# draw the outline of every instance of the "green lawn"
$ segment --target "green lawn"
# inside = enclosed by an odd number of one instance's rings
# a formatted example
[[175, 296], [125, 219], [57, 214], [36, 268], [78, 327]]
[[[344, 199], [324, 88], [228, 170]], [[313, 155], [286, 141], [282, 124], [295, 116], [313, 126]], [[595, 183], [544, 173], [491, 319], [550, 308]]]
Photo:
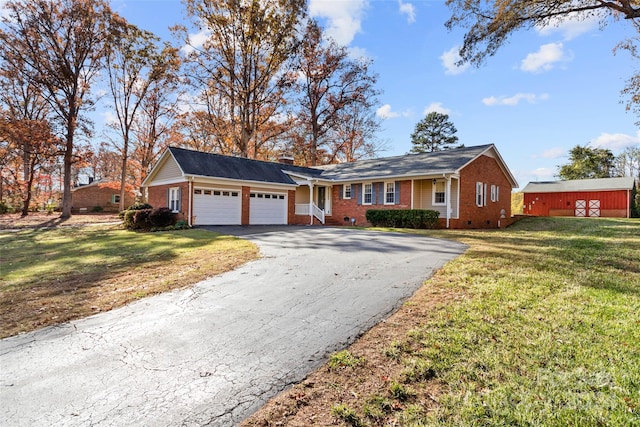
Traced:
[[191, 285], [202, 279], [231, 269], [257, 256], [257, 248], [249, 242], [199, 229], [151, 233], [139, 233], [123, 230], [116, 226], [88, 226], [84, 227], [63, 227], [52, 230], [25, 230], [17, 232], [0, 232], [0, 336], [7, 336], [117, 307], [135, 299], [156, 293]]
[[467, 296], [461, 302], [440, 307], [427, 322], [407, 334], [404, 348], [410, 349], [402, 356], [408, 368], [430, 366], [446, 392], [441, 396], [436, 411], [413, 418], [414, 425], [473, 426], [538, 425], [543, 426], [624, 426], [640, 425], [640, 220], [540, 218], [523, 220], [505, 231], [488, 232], [460, 231], [429, 233], [469, 243], [470, 248], [465, 255], [447, 265], [441, 273], [449, 287]]

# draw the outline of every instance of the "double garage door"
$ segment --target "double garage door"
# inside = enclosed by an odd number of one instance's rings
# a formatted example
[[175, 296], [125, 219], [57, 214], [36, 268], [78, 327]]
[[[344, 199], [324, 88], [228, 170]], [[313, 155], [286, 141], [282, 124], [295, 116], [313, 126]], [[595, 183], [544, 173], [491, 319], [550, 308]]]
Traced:
[[[195, 188], [194, 192], [193, 205], [194, 225], [240, 225], [242, 218], [242, 199], [240, 190], [226, 189], [215, 189]], [[253, 225], [282, 224], [287, 224], [287, 194], [255, 191], [250, 193], [249, 204], [249, 223]]]

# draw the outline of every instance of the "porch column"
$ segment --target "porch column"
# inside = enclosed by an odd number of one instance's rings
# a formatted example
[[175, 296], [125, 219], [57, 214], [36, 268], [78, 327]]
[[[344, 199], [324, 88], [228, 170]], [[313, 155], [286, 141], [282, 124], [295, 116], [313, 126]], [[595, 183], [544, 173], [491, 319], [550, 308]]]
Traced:
[[448, 176], [446, 180], [446, 191], [445, 195], [446, 201], [446, 227], [448, 230], [450, 226], [451, 206], [451, 176]]
[[313, 225], [313, 204], [314, 206], [313, 199], [313, 190], [314, 186], [312, 181], [308, 183], [310, 196], [309, 209], [310, 221], [310, 225]]

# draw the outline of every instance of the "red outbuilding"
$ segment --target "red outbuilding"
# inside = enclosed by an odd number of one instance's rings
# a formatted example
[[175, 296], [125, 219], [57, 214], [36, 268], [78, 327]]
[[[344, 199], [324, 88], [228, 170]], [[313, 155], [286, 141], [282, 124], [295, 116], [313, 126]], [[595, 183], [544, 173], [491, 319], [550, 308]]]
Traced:
[[542, 182], [531, 182], [523, 189], [524, 197], [524, 204], [523, 213], [536, 216], [564, 216], [587, 217], [608, 217], [629, 218], [631, 210], [631, 200], [634, 183], [634, 177], [620, 177], [618, 178], [608, 178]]

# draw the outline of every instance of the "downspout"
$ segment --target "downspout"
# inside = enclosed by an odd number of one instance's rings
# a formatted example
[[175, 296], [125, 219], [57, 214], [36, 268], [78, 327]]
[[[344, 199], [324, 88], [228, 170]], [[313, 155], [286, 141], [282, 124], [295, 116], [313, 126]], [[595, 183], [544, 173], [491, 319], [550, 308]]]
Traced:
[[189, 177], [188, 186], [189, 195], [188, 198], [188, 224], [190, 228], [192, 225], [192, 205], [193, 185], [193, 177]]
[[450, 226], [451, 206], [451, 176], [447, 176], [449, 177], [446, 177], [447, 187], [445, 195], [446, 199], [446, 227], [448, 230]]

